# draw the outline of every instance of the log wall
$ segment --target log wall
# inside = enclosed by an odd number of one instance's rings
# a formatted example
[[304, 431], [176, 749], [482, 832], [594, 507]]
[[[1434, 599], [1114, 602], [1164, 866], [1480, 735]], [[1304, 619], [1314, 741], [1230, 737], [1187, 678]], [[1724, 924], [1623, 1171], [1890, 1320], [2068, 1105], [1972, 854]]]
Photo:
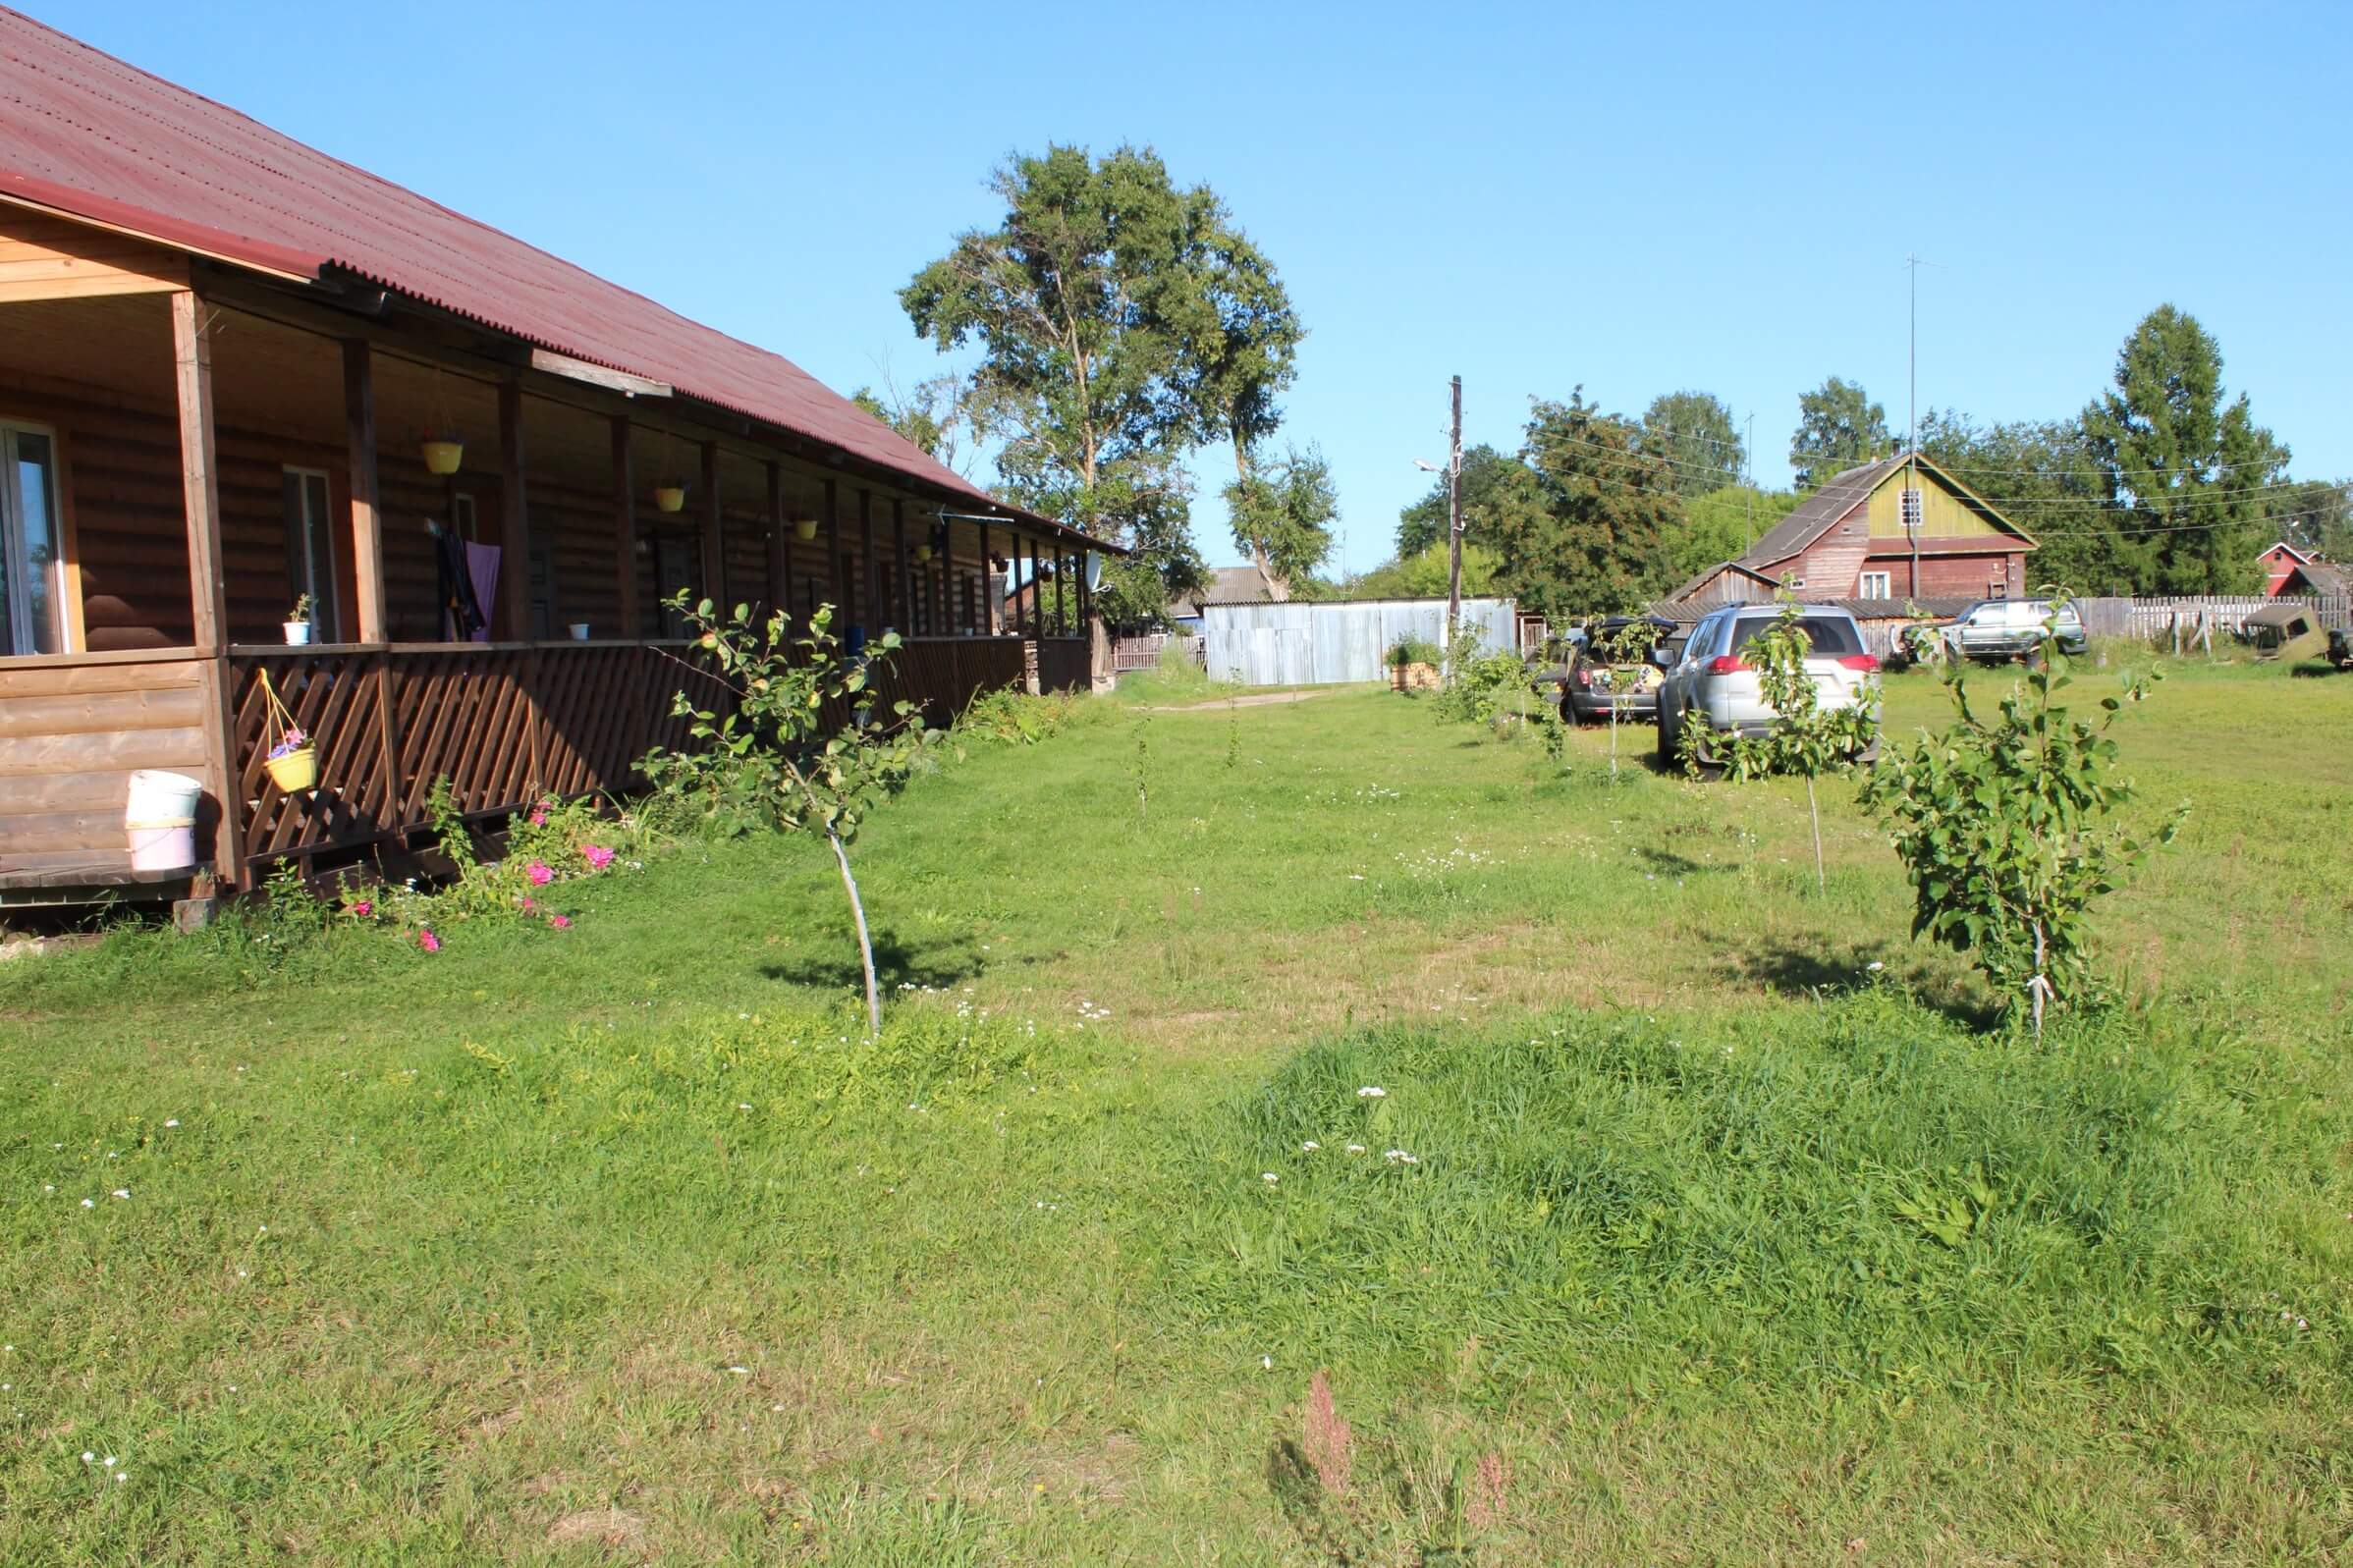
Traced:
[[202, 779], [206, 774], [203, 663], [181, 650], [168, 654], [120, 654], [0, 659], [0, 875], [93, 871], [106, 881], [129, 868], [125, 811], [133, 770], [161, 768]]

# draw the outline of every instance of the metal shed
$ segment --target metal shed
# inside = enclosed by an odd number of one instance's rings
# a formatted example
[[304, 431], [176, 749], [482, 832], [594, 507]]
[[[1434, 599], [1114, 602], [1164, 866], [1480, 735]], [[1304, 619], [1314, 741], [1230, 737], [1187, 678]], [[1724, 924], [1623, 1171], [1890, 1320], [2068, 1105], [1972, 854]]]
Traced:
[[[1384, 655], [1397, 640], [1411, 636], [1438, 642], [1446, 615], [1445, 599], [1428, 599], [1211, 604], [1201, 607], [1205, 664], [1210, 677], [1253, 686], [1295, 685], [1378, 681], [1388, 677]], [[1479, 646], [1489, 651], [1516, 649], [1517, 635], [1513, 603], [1505, 597], [1463, 598], [1460, 619], [1466, 635], [1476, 630]]]

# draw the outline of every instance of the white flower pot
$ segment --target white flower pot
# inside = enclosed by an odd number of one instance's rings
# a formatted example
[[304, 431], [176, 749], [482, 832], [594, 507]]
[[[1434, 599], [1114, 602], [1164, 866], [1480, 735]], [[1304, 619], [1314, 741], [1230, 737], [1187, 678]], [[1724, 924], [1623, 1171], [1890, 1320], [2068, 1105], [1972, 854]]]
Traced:
[[291, 646], [307, 645], [313, 641], [313, 624], [308, 621], [289, 622], [281, 623], [286, 644]]
[[587, 641], [589, 636], [590, 626], [588, 622], [575, 622], [569, 624], [568, 629], [572, 639], [577, 641]]

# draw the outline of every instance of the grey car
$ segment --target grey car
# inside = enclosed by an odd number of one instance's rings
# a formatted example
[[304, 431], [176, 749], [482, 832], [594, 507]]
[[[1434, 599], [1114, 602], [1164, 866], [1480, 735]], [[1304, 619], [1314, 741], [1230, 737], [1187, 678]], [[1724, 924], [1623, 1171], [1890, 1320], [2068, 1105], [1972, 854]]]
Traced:
[[[1657, 715], [1658, 748], [1662, 762], [1671, 767], [1679, 761], [1684, 729], [1699, 726], [1698, 754], [1703, 769], [1715, 766], [1710, 735], [1729, 732], [1751, 737], [1768, 731], [1775, 717], [1743, 653], [1749, 643], [1772, 627], [1778, 614], [1773, 605], [1742, 604], [1714, 610], [1696, 625], [1659, 692]], [[1849, 612], [1833, 606], [1801, 604], [1799, 624], [1811, 645], [1806, 664], [1824, 707], [1860, 706], [1876, 713], [1880, 700], [1879, 660], [1866, 650], [1860, 626]]]
[[2075, 605], [2043, 599], [2000, 599], [1980, 601], [1945, 625], [1943, 633], [1951, 656], [1990, 664], [2032, 656], [2041, 648], [2047, 622], [2051, 622], [2060, 652], [2074, 658], [2088, 651], [2088, 638]]

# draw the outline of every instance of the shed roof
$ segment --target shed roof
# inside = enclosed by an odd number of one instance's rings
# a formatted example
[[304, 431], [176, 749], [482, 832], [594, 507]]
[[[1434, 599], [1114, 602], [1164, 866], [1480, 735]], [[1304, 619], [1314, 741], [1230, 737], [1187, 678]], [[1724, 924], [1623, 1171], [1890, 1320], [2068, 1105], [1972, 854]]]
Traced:
[[1200, 608], [1212, 604], [1273, 603], [1275, 595], [1264, 573], [1254, 565], [1212, 568], [1198, 592], [1179, 596], [1170, 607], [1171, 614], [1181, 617], [1197, 614]]
[[784, 357], [690, 320], [642, 296], [7, 9], [0, 7], [0, 195], [264, 272], [306, 280], [349, 274], [560, 353], [670, 385], [686, 397], [783, 428], [887, 468], [936, 492], [1006, 507]]
[[2282, 582], [2280, 592], [2293, 592], [2296, 584], [2302, 583], [2312, 592], [2326, 596], [2341, 596], [2353, 592], [2353, 571], [2338, 564], [2307, 558], [2293, 567]]

